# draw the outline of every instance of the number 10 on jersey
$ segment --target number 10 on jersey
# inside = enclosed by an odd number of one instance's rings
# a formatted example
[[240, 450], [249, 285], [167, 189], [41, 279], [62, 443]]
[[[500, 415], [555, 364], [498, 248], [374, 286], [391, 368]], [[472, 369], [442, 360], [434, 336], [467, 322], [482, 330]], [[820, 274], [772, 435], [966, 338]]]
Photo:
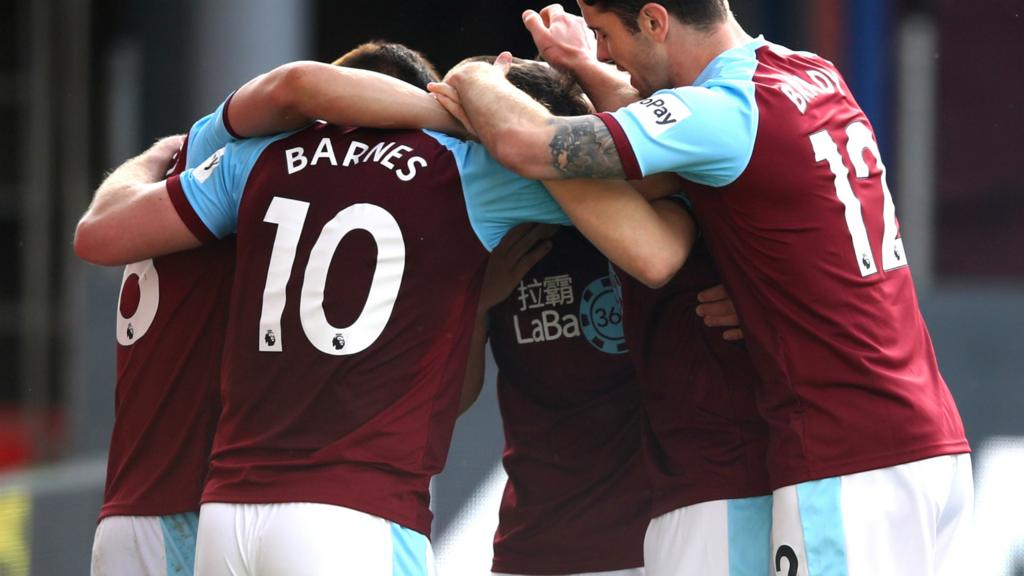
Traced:
[[[390, 319], [400, 289], [406, 261], [405, 245], [400, 227], [392, 215], [381, 207], [370, 204], [354, 204], [337, 213], [324, 227], [311, 250], [302, 280], [299, 307], [300, 323], [309, 342], [323, 353], [335, 356], [351, 355], [365, 350], [379, 338]], [[278, 226], [265, 284], [259, 327], [259, 350], [263, 352], [282, 352], [284, 348], [281, 325], [286, 303], [286, 289], [291, 277], [301, 235], [310, 203], [281, 197], [274, 197], [264, 218], [265, 222]], [[353, 230], [363, 230], [370, 233], [377, 246], [377, 262], [367, 299], [359, 316], [349, 327], [336, 327], [328, 322], [324, 308], [324, 295], [329, 269], [342, 239]]]

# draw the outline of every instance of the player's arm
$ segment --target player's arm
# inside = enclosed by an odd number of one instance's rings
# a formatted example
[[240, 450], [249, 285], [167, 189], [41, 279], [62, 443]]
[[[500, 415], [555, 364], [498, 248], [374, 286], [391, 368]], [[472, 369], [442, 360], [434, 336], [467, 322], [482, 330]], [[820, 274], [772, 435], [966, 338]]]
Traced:
[[596, 38], [594, 32], [589, 30], [583, 18], [566, 12], [560, 4], [552, 4], [537, 12], [530, 10], [524, 11], [523, 20], [541, 56], [551, 65], [570, 74], [576, 79], [598, 111], [609, 111], [618, 109], [640, 99], [638, 91], [630, 84], [628, 73], [618, 71], [615, 67], [600, 60], [600, 38]]
[[535, 224], [521, 224], [511, 229], [492, 252], [488, 261], [482, 287], [460, 403], [460, 414], [466, 411], [477, 399], [482, 388], [485, 374], [485, 350], [487, 339], [487, 316], [490, 309], [507, 298], [529, 270], [550, 251], [551, 243], [547, 239], [557, 231], [557, 226]]
[[384, 128], [424, 128], [456, 134], [465, 132], [461, 125], [425, 91], [395, 78], [374, 72], [307, 61], [301, 61], [283, 65], [248, 82], [233, 95], [226, 114], [226, 122], [238, 136], [247, 137], [273, 134], [301, 128], [317, 118], [336, 125]]
[[580, 231], [612, 262], [648, 287], [656, 288], [664, 285], [678, 272], [688, 257], [696, 238], [696, 226], [692, 217], [677, 201], [669, 199], [649, 201], [629, 184], [625, 182], [605, 180], [565, 180], [561, 181], [546, 181], [545, 186]]
[[477, 61], [460, 66], [447, 77], [445, 83], [429, 85], [431, 90], [446, 109], [474, 131], [481, 141], [500, 163], [526, 178], [545, 180], [576, 178], [626, 178], [612, 134], [598, 116], [555, 117], [540, 104], [512, 85], [505, 77], [510, 63], [506, 52], [491, 65]]
[[184, 223], [172, 204], [163, 178], [167, 167], [175, 152], [180, 149], [185, 136], [173, 136], [159, 141], [144, 153], [127, 161], [111, 173], [98, 188], [90, 206], [79, 222], [75, 232], [74, 248], [77, 255], [84, 260], [101, 265], [116, 265], [125, 264], [164, 254], [196, 247], [201, 243]]
[[610, 113], [573, 117], [555, 117], [508, 83], [504, 76], [510, 60], [504, 54], [491, 66], [479, 63], [466, 64], [448, 76], [448, 84], [430, 85], [438, 100], [455, 115], [473, 126], [488, 149], [506, 166], [524, 176], [547, 180], [574, 178], [639, 178], [670, 171], [694, 183], [717, 188], [729, 185], [742, 174], [750, 160], [758, 132], [759, 115], [753, 82], [742, 77], [715, 79], [704, 84], [659, 91], [647, 98]]

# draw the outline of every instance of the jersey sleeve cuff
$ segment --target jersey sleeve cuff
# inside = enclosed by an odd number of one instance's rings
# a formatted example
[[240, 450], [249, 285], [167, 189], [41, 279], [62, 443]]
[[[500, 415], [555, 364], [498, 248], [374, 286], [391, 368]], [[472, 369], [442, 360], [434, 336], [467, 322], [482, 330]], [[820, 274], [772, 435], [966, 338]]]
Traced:
[[230, 105], [236, 92], [232, 92], [225, 102], [222, 111], [222, 121], [226, 130], [231, 137], [237, 140], [244, 139], [235, 130], [230, 123], [228, 110], [229, 112]]
[[174, 175], [167, 180], [166, 183], [170, 199], [179, 216], [194, 236], [204, 244], [216, 240], [216, 236], [211, 232], [196, 213], [189, 202], [184, 192], [179, 175]]
[[643, 174], [636, 156], [623, 128], [611, 113], [606, 112], [602, 112], [595, 115], [605, 124], [611, 134], [617, 150], [619, 154], [621, 163], [626, 174], [627, 179], [634, 180], [643, 178]]

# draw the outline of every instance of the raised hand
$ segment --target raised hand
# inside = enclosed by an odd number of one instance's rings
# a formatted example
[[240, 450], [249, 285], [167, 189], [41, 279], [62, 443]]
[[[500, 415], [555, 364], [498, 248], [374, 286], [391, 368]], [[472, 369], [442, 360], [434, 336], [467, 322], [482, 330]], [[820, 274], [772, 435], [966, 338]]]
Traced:
[[583, 18], [566, 12], [560, 4], [552, 4], [537, 12], [529, 9], [523, 13], [524, 24], [530, 33], [539, 52], [546, 62], [557, 68], [573, 73], [580, 64], [587, 61], [596, 62], [597, 46], [595, 35], [587, 26]]

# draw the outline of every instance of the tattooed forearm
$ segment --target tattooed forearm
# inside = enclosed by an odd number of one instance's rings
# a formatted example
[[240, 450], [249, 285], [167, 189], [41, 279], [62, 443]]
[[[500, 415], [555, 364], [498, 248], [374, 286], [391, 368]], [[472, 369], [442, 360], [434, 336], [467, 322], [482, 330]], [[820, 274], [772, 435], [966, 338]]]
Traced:
[[549, 121], [555, 128], [555, 134], [549, 144], [554, 168], [565, 178], [625, 178], [625, 173], [611, 134], [601, 120], [595, 116], [585, 116], [572, 118], [553, 118]]

